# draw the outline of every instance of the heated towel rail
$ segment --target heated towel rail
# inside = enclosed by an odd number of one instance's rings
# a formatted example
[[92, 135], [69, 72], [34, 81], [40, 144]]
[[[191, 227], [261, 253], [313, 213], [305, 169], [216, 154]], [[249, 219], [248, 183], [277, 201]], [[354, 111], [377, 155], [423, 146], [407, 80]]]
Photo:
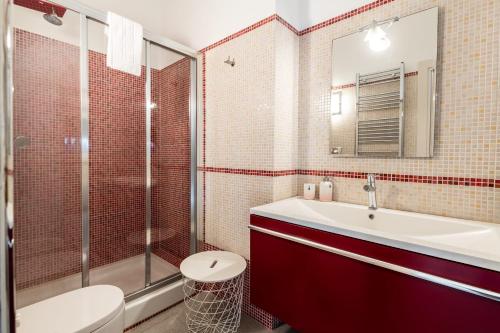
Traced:
[[[404, 80], [405, 76], [404, 63], [401, 63], [400, 67], [368, 74], [356, 74], [356, 134], [355, 155], [395, 156], [402, 157], [404, 152]], [[375, 85], [382, 85], [389, 88], [389, 91], [378, 89], [370, 89]], [[363, 113], [370, 113], [369, 117], [359, 117]], [[399, 83], [398, 89], [394, 88], [395, 83]], [[378, 92], [373, 92], [363, 93], [365, 90]]]

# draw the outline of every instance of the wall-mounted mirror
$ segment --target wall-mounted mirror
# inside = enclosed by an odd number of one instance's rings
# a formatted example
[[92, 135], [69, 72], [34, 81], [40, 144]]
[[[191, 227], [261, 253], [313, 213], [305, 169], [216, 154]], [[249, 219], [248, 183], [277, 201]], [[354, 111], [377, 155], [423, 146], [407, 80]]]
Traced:
[[434, 7], [405, 17], [392, 17], [387, 19], [374, 21], [354, 33], [334, 40], [332, 50], [332, 71], [330, 145], [330, 153], [337, 157], [378, 157], [411, 158], [432, 157], [434, 142], [434, 124], [436, 97], [436, 67], [438, 31], [438, 8]]

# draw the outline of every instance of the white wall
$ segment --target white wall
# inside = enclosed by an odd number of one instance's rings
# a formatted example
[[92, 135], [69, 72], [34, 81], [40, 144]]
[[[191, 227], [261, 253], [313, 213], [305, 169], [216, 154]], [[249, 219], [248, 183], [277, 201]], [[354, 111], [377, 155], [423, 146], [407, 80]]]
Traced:
[[201, 49], [223, 38], [275, 13], [275, 0], [149, 0], [79, 0], [87, 5], [104, 11], [109, 10], [128, 17], [142, 24], [149, 31], [163, 35], [180, 43], [197, 50]]
[[[273, 14], [277, 13], [299, 30], [303, 29], [373, 1], [371, 0], [233, 0], [91, 0], [78, 0], [88, 6], [105, 11], [112, 11], [141, 23], [147, 30], [162, 35], [194, 49], [199, 50]], [[34, 15], [42, 15], [38, 13]]]
[[276, 0], [276, 9], [278, 14], [299, 30], [301, 30], [339, 15], [374, 1], [372, 0]]
[[300, 30], [305, 29], [303, 28], [306, 24], [307, 16], [309, 5], [309, 0], [276, 0], [276, 13], [279, 15], [297, 29]]

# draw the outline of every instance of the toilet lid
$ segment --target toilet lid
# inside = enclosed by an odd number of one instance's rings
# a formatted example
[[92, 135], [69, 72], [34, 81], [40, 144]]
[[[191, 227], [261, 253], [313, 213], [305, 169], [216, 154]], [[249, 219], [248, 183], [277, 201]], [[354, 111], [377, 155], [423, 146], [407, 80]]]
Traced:
[[20, 324], [17, 328], [16, 333], [66, 333], [70, 332], [81, 333], [88, 333], [93, 331], [104, 325], [120, 313], [124, 305], [124, 295], [121, 289], [117, 287], [109, 285], [98, 285], [79, 289], [59, 295], [17, 310], [17, 313]]

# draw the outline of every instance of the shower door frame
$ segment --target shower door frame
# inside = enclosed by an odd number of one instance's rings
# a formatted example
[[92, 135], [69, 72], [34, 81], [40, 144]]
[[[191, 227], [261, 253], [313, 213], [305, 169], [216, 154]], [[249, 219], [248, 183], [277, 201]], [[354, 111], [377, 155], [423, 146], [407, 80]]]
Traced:
[[13, 84], [12, 80], [13, 58], [13, 33], [11, 23], [11, 0], [2, 0], [0, 10], [1, 53], [0, 60], [2, 67], [0, 74], [0, 100], [1, 104], [0, 125], [0, 219], [0, 332], [14, 332], [16, 327], [15, 308], [14, 248], [13, 230], [14, 226], [13, 205], [14, 201], [13, 194], [14, 185], [13, 172], [13, 95], [12, 90]]
[[[145, 101], [146, 131], [145, 141], [146, 149], [146, 171], [145, 176], [146, 184], [145, 245], [145, 283], [144, 288], [127, 295], [124, 300], [129, 301], [172, 283], [181, 279], [181, 274], [177, 273], [151, 283], [151, 225], [152, 213], [151, 186], [152, 182], [151, 155], [152, 98], [151, 93], [151, 45], [155, 45], [189, 58], [190, 62], [189, 129], [190, 139], [190, 254], [196, 253], [197, 249], [197, 52], [183, 45], [169, 39], [144, 30], [143, 38], [146, 44], [146, 83], [144, 88], [146, 95]], [[89, 245], [90, 241], [89, 180], [89, 101], [88, 21], [90, 20], [107, 25], [107, 17], [106, 13], [92, 8], [73, 0], [49, 0], [53, 4], [61, 6], [80, 15], [80, 101], [81, 123], [81, 195], [82, 213], [81, 217], [82, 229], [82, 288], [90, 285]], [[6, 79], [6, 99], [11, 101], [12, 95], [13, 82]], [[4, 110], [4, 116], [13, 115], [13, 110], [11, 102]], [[7, 68], [12, 68], [12, 57], [6, 63]], [[14, 274], [10, 270], [9, 274], [13, 288]], [[12, 130], [6, 132], [12, 142]], [[15, 304], [9, 304], [10, 309], [14, 312]], [[12, 28], [12, 22], [7, 20], [8, 27]], [[5, 199], [12, 202], [14, 198], [10, 197]], [[8, 1], [9, 7], [13, 6], [12, 1]], [[10, 38], [14, 37], [10, 29]], [[12, 50], [8, 51], [12, 55]], [[8, 124], [10, 128], [13, 124]]]

